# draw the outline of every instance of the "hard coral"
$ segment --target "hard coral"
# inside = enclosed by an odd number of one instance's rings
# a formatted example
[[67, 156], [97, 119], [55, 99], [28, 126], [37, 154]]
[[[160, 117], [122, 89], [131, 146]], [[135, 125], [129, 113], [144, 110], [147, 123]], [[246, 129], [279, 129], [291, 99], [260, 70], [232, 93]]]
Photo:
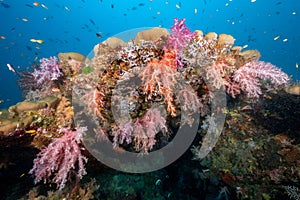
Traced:
[[130, 65], [130, 67], [134, 67], [138, 66], [142, 67], [146, 65], [152, 58], [157, 58], [161, 55], [162, 51], [155, 46], [153, 42], [149, 41], [145, 41], [143, 40], [142, 39], [141, 44], [137, 44], [131, 41], [130, 42], [129, 41], [127, 46], [122, 48], [118, 53], [118, 58], [124, 62]]

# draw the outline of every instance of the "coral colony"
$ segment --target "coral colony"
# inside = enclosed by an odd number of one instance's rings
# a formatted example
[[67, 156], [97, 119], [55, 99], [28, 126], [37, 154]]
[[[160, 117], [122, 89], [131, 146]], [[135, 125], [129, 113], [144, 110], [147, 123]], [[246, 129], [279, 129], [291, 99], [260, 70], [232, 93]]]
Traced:
[[[211, 33], [204, 34], [200, 31], [191, 32], [184, 20], [175, 19], [170, 33], [161, 28], [156, 28], [146, 31], [140, 32], [135, 40], [131, 40], [127, 43], [118, 38], [110, 38], [94, 47], [94, 57], [78, 67], [78, 61], [76, 67], [70, 60], [76, 61], [76, 54], [72, 53], [68, 59], [59, 55], [59, 61], [56, 57], [44, 58], [33, 67], [33, 72], [27, 71], [21, 73], [19, 83], [24, 92], [24, 97], [28, 100], [18, 104], [10, 109], [11, 114], [27, 125], [16, 127], [12, 126], [1, 131], [8, 134], [13, 134], [15, 130], [26, 132], [32, 131], [32, 144], [41, 150], [34, 160], [33, 168], [29, 171], [35, 178], [35, 182], [56, 183], [58, 189], [63, 189], [74, 174], [80, 179], [86, 174], [85, 166], [88, 162], [87, 156], [83, 156], [82, 138], [88, 130], [79, 124], [74, 124], [73, 117], [74, 113], [70, 102], [72, 93], [79, 96], [89, 114], [99, 124], [99, 129], [94, 133], [97, 137], [109, 139], [115, 148], [147, 154], [160, 148], [161, 144], [171, 141], [173, 131], [184, 123], [189, 124], [188, 120], [179, 121], [181, 110], [191, 114], [199, 112], [206, 126], [214, 124], [214, 120], [210, 116], [210, 102], [214, 97], [210, 91], [211, 88], [222, 89], [232, 98], [245, 98], [257, 100], [265, 91], [279, 89], [287, 85], [289, 79], [287, 75], [274, 65], [259, 60], [261, 54], [256, 50], [244, 50], [238, 46], [233, 46], [235, 40], [231, 35]], [[112, 110], [112, 98], [116, 98], [117, 106], [129, 113], [130, 118], [120, 118], [116, 124]], [[130, 95], [122, 96], [114, 89], [119, 85], [126, 85], [126, 89], [120, 86], [119, 90], [130, 90]], [[138, 77], [140, 84], [136, 85], [127, 84], [129, 79], [134, 76]], [[204, 158], [195, 146], [193, 150], [196, 159]], [[191, 87], [179, 87], [181, 77]], [[212, 84], [208, 87], [206, 83], [207, 79]]]

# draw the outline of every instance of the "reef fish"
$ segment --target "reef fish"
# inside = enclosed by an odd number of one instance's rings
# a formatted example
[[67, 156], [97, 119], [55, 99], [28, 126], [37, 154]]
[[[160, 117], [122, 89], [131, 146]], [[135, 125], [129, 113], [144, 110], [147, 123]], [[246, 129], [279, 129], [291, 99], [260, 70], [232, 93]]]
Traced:
[[31, 42], [42, 44], [44, 43], [44, 41], [40, 39], [30, 39]]
[[33, 5], [38, 7], [39, 5], [40, 7], [40, 3], [37, 2], [33, 2]]
[[16, 73], [15, 69], [14, 68], [11, 64], [7, 64], [8, 69], [13, 72]]
[[102, 38], [102, 32], [98, 32], [97, 34], [96, 32], [96, 35], [98, 38]]
[[10, 8], [10, 5], [5, 3], [1, 2], [1, 5], [5, 8]]

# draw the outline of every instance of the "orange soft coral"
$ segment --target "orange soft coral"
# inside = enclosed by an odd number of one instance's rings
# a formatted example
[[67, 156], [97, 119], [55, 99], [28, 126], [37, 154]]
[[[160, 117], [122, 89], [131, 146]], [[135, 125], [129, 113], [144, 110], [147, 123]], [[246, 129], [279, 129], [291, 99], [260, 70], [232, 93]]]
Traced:
[[171, 116], [176, 116], [176, 110], [173, 104], [174, 99], [173, 98], [173, 89], [178, 79], [179, 73], [177, 71], [176, 60], [176, 56], [174, 52], [168, 51], [166, 49], [164, 55], [161, 60], [154, 59], [149, 62], [142, 70], [140, 74], [140, 78], [144, 81], [143, 82], [142, 90], [148, 94], [148, 99], [152, 99], [152, 95], [153, 96], [159, 95], [164, 96], [164, 100], [167, 105], [167, 109]]

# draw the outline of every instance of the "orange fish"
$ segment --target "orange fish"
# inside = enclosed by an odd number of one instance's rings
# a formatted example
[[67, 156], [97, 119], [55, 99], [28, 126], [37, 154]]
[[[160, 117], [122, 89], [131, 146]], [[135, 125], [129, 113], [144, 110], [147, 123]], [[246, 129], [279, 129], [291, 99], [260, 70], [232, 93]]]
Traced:
[[25, 133], [33, 134], [36, 133], [36, 130], [29, 130], [25, 131]]
[[52, 88], [52, 92], [61, 92], [60, 89], [55, 87], [56, 88]]
[[38, 7], [39, 6], [41, 5], [37, 2], [33, 2], [33, 5]]

